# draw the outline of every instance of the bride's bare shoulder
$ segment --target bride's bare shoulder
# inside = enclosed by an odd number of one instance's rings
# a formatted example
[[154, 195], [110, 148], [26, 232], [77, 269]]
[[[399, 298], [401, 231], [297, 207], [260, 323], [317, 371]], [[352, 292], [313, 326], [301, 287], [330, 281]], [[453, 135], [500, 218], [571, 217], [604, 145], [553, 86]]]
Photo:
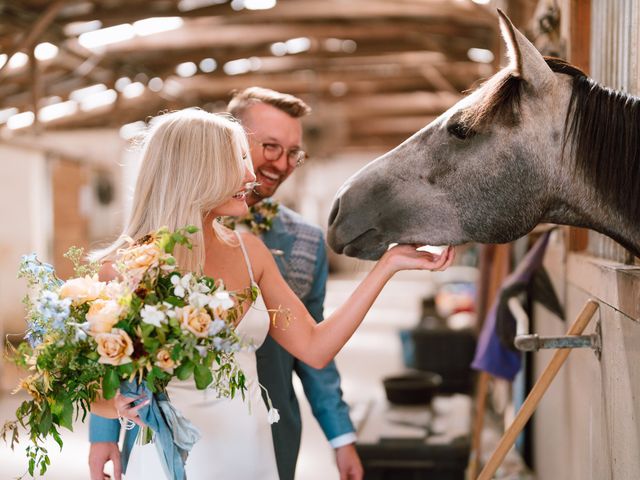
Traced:
[[256, 257], [258, 259], [266, 255], [270, 255], [269, 250], [260, 238], [254, 234], [250, 232], [241, 232], [240, 235], [245, 246], [249, 254], [252, 258]]
[[276, 268], [273, 260], [272, 253], [259, 237], [252, 233], [248, 232], [244, 232], [240, 234], [243, 242], [246, 248], [257, 278], [260, 278], [265, 269], [272, 267], [272, 266]]

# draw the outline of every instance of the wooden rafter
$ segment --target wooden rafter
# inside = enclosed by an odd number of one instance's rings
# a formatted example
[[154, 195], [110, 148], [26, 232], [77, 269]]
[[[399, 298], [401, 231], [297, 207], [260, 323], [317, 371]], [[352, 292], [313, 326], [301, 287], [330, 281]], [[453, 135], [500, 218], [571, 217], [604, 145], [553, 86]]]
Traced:
[[28, 32], [16, 43], [12, 49], [8, 50], [7, 55], [7, 60], [4, 65], [0, 66], [0, 74], [9, 64], [9, 59], [16, 53], [25, 49], [32, 47], [41, 35], [54, 20], [60, 11], [69, 0], [56, 0], [48, 6], [44, 13], [35, 22], [29, 32]]

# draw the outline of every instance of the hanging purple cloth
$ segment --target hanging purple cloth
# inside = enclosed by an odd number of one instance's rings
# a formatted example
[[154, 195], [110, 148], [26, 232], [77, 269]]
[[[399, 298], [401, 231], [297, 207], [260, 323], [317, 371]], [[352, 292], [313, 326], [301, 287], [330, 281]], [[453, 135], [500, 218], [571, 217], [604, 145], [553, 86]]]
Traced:
[[[547, 276], [542, 267], [542, 263], [550, 234], [549, 230], [541, 236], [512, 273], [504, 281], [485, 320], [478, 342], [472, 368], [476, 370], [485, 371], [495, 376], [512, 381], [520, 370], [521, 364], [521, 353], [513, 348], [513, 340], [515, 336], [516, 322], [507, 304], [508, 299], [523, 292], [532, 293], [532, 285], [537, 284], [541, 285], [540, 290], [546, 294], [538, 299], [554, 313], [562, 316], [561, 308]], [[533, 300], [530, 294], [529, 302]]]

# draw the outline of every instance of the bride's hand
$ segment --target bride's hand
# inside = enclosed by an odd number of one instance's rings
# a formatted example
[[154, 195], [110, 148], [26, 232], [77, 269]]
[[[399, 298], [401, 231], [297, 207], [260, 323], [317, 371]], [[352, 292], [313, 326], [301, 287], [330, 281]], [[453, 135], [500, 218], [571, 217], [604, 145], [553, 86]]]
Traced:
[[439, 255], [423, 251], [418, 251], [419, 246], [413, 245], [398, 245], [388, 250], [381, 259], [381, 262], [385, 262], [394, 273], [401, 270], [421, 270], [442, 271], [449, 267], [455, 258], [455, 248], [450, 246]]
[[[150, 400], [146, 398], [145, 394], [133, 398], [125, 396], [118, 391], [115, 398], [115, 406], [117, 414], [121, 418], [127, 419], [132, 421], [140, 426], [144, 426], [144, 424], [140, 418], [138, 412], [141, 408], [149, 404]], [[142, 401], [136, 405], [136, 401]]]

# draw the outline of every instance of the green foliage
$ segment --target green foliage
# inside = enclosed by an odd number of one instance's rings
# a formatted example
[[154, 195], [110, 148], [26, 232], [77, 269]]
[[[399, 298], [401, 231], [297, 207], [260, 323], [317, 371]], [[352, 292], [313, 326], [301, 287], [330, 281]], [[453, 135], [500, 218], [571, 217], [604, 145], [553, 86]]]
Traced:
[[[85, 420], [92, 404], [100, 395], [107, 400], [114, 398], [122, 381], [144, 381], [152, 392], [163, 391], [173, 376], [185, 381], [192, 376], [198, 389], [213, 388], [222, 396], [232, 396], [246, 389], [244, 376], [236, 363], [234, 355], [243, 345], [233, 328], [234, 322], [242, 313], [242, 303], [256, 295], [253, 291], [230, 294], [234, 301], [232, 307], [213, 307], [214, 293], [223, 290], [223, 285], [208, 277], [184, 274], [178, 270], [173, 253], [176, 244], [191, 248], [188, 236], [198, 230], [194, 227], [186, 227], [175, 232], [163, 229], [145, 236], [120, 253], [114, 264], [121, 277], [104, 284], [83, 277], [94, 275], [100, 267], [96, 264], [82, 265], [83, 249], [73, 248], [65, 255], [74, 263], [76, 275], [100, 294], [74, 298], [72, 303], [67, 303], [68, 315], [61, 324], [46, 320], [37, 305], [44, 294], [61, 302], [62, 281], [57, 278], [51, 266], [41, 263], [33, 255], [24, 259], [19, 272], [33, 291], [26, 303], [29, 329], [38, 331], [38, 336], [12, 350], [11, 357], [16, 364], [30, 373], [18, 386], [32, 396], [18, 407], [15, 419], [4, 423], [0, 435], [13, 448], [19, 442], [18, 425], [24, 426], [28, 433], [27, 459], [29, 474], [44, 475], [50, 462], [44, 442], [49, 436], [62, 448], [61, 427], [71, 430], [75, 420]], [[218, 322], [218, 329], [196, 333], [183, 323], [182, 308], [194, 315], [204, 315], [211, 323]], [[88, 314], [97, 301], [110, 303], [114, 312], [113, 323], [95, 323]], [[105, 339], [117, 336], [118, 341], [110, 341], [109, 345], [122, 345], [117, 355], [104, 349]], [[136, 258], [153, 258], [157, 254], [157, 260], [140, 271]], [[183, 291], [179, 292], [173, 282], [181, 283]], [[196, 327], [203, 322], [193, 322]]]

